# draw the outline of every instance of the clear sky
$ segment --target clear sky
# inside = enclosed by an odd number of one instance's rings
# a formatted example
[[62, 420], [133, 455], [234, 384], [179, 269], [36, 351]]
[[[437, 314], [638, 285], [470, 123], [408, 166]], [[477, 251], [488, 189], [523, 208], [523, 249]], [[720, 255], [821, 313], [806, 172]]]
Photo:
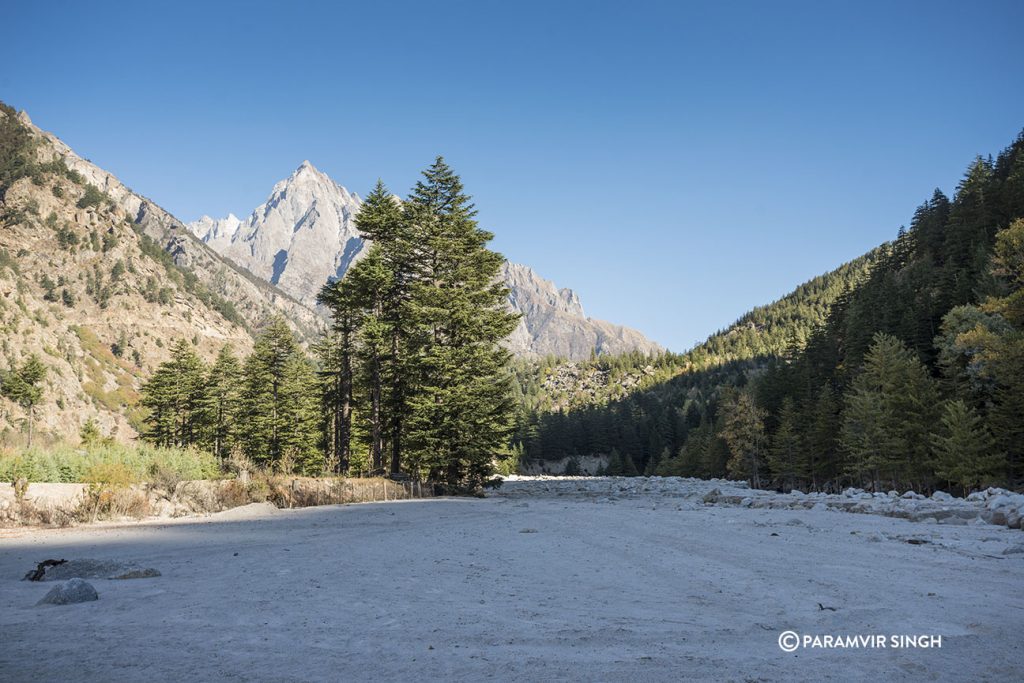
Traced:
[[893, 236], [937, 185], [950, 194], [974, 154], [997, 154], [1024, 126], [1024, 2], [960, 2], [514, 2], [465, 2], [204, 2], [198, 3], [16, 2], [0, 12], [0, 96], [87, 157], [187, 222], [201, 215], [247, 214], [305, 158], [350, 189], [364, 196], [378, 176], [403, 195], [437, 153], [446, 156], [476, 198], [482, 224], [496, 233], [494, 248], [580, 294], [589, 315], [636, 327], [678, 352], [745, 313]]

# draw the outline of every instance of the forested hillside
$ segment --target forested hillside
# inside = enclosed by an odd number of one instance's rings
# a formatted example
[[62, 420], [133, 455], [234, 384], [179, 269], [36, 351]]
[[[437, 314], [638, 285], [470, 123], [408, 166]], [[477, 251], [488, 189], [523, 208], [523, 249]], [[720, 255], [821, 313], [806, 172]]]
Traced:
[[[1024, 317], [1020, 312], [1024, 280], [1024, 139], [1019, 138], [994, 160], [979, 157], [970, 165], [952, 201], [938, 190], [914, 213], [909, 229], [900, 229], [896, 239], [837, 272], [809, 283], [778, 303], [751, 312], [735, 326], [669, 364], [680, 369], [672, 379], [647, 382], [647, 388], [620, 399], [577, 408], [549, 400], [537, 377], [520, 377], [525, 408], [516, 439], [526, 458], [551, 458], [604, 452], [612, 455], [611, 471], [748, 478], [758, 485], [836, 488], [851, 484], [885, 488], [970, 488], [990, 483], [1016, 483], [1021, 480], [1024, 443]], [[758, 333], [761, 320], [773, 334]]]
[[573, 456], [612, 455], [611, 472], [654, 472], [656, 465], [680, 451], [690, 430], [701, 420], [697, 398], [725, 383], [745, 382], [745, 373], [763, 368], [772, 357], [803, 348], [813, 332], [825, 323], [831, 304], [863, 280], [886, 247], [882, 247], [805, 283], [778, 301], [754, 309], [686, 354], [596, 356], [585, 362], [568, 362], [551, 356], [538, 362], [518, 361], [514, 367], [519, 410], [513, 446], [519, 457], [534, 460], [556, 460]]

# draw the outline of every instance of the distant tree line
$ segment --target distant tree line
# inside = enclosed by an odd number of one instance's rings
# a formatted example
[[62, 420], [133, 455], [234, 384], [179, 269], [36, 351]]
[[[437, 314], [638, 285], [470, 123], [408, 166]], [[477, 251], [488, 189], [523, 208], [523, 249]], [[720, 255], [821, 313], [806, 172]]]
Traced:
[[318, 299], [332, 315], [332, 326], [314, 348], [314, 360], [306, 356], [283, 320], [274, 320], [259, 334], [252, 354], [242, 361], [226, 347], [208, 368], [187, 341], [178, 342], [143, 389], [143, 404], [149, 410], [145, 438], [160, 445], [199, 445], [223, 457], [235, 450], [256, 463], [281, 470], [310, 473], [359, 471], [395, 475], [402, 472], [445, 484], [452, 490], [473, 490], [491, 476], [495, 458], [507, 452], [513, 410], [507, 352], [500, 344], [518, 321], [505, 307], [507, 292], [498, 277], [502, 256], [486, 248], [493, 236], [476, 225], [474, 208], [458, 177], [439, 156], [405, 201], [399, 201], [379, 182], [362, 207], [356, 225], [373, 244], [342, 280], [326, 283]]
[[1024, 178], [1024, 134], [995, 159], [979, 158], [969, 167], [952, 201], [938, 190], [915, 213], [909, 229], [847, 269], [819, 279], [814, 290], [832, 292], [809, 307], [807, 288], [745, 317], [753, 324], [739, 325], [673, 361], [666, 377], [628, 396], [565, 410], [544, 409], [545, 396], [531, 395], [530, 384], [519, 383], [527, 410], [520, 413], [515, 444], [525, 457], [547, 459], [595, 454], [611, 455], [610, 472], [743, 477], [763, 486], [835, 489], [850, 485], [927, 490], [940, 487], [967, 490], [991, 484], [1020, 485], [1024, 478]]

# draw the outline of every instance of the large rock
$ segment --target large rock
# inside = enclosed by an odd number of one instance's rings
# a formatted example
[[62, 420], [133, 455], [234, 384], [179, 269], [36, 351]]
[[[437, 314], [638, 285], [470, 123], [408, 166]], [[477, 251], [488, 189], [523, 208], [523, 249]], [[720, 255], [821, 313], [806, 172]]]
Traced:
[[98, 593], [92, 585], [80, 578], [73, 578], [65, 582], [53, 587], [36, 605], [64, 605], [98, 600]]
[[42, 581], [56, 581], [75, 578], [106, 579], [128, 579], [157, 577], [161, 575], [157, 569], [141, 567], [135, 564], [114, 560], [78, 559], [68, 561], [62, 564], [47, 568]]

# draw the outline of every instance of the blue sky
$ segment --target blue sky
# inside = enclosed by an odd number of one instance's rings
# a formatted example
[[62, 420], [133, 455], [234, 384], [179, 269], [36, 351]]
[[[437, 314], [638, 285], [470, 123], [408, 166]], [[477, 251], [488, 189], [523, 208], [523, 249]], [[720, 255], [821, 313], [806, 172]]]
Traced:
[[497, 234], [493, 247], [579, 293], [589, 315], [636, 327], [678, 352], [760, 304], [894, 236], [936, 186], [950, 193], [975, 154], [997, 154], [1024, 126], [1024, 2], [475, 2], [110, 3], [22, 2], [6, 8], [0, 54], [0, 99], [29, 112], [35, 122], [186, 221], [201, 215], [246, 214], [305, 158], [363, 196], [378, 176], [403, 195], [437, 153], [445, 155], [475, 196], [482, 224]]

